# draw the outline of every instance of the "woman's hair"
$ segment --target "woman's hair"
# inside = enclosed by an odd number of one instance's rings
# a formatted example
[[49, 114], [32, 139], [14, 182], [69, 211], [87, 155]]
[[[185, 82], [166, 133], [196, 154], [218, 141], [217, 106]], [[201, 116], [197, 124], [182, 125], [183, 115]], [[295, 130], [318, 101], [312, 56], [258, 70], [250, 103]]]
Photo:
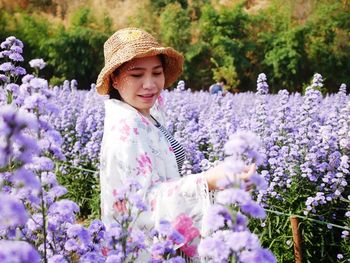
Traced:
[[[121, 96], [119, 92], [116, 88], [113, 87], [113, 83], [112, 76], [116, 76], [119, 74], [119, 70], [123, 65], [123, 64], [120, 66], [114, 71], [112, 73], [109, 77], [110, 77], [108, 93], [107, 94], [109, 95], [109, 99], [113, 99], [122, 100]], [[165, 58], [163, 54], [160, 54], [156, 56], [159, 57], [160, 60], [163, 67], [164, 67], [165, 62]]]
[[219, 82], [223, 82], [225, 86], [226, 84], [227, 86], [227, 82], [225, 78], [224, 77], [220, 77]]
[[119, 69], [117, 68], [110, 76], [109, 87], [108, 91], [109, 99], [113, 99], [122, 100], [121, 96], [119, 92], [116, 88], [113, 87], [113, 81], [112, 76], [117, 76], [119, 73]]

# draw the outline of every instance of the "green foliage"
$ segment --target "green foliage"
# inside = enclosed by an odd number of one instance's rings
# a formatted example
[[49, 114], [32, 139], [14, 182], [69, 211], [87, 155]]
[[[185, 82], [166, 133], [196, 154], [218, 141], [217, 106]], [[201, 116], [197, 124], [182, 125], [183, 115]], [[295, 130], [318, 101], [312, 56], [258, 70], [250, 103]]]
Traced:
[[330, 4], [320, 4], [314, 15], [310, 19], [307, 24], [310, 29], [310, 33], [308, 36], [307, 51], [310, 61], [309, 66], [322, 75], [326, 73], [330, 76], [326, 82], [327, 86], [331, 86], [335, 87], [331, 91], [336, 92], [340, 83], [349, 81], [348, 77], [350, 74], [349, 56], [350, 52], [350, 5], [345, 5], [338, 2]]
[[155, 10], [159, 10], [165, 7], [170, 4], [178, 4], [183, 8], [187, 8], [188, 5], [188, 1], [186, 0], [152, 0], [150, 1], [152, 6]]
[[[170, 0], [143, 1], [136, 14], [130, 17], [127, 26], [141, 27], [158, 37], [163, 44], [175, 47], [184, 54], [185, 59], [184, 72], [182, 77], [193, 90], [206, 89], [218, 78], [225, 77], [232, 88], [237, 88], [241, 91], [255, 90], [256, 80], [259, 73], [264, 72], [268, 77], [271, 92], [275, 92], [283, 88], [293, 91], [301, 91], [309, 82], [309, 78], [316, 72], [329, 77], [325, 80], [326, 92], [336, 92], [341, 83], [348, 83], [350, 74], [350, 5], [348, 1], [338, 1], [324, 0], [318, 1], [268, 0], [268, 6], [254, 13], [247, 13], [245, 9], [246, 1], [230, 7], [208, 0], [175, 1]], [[111, 18], [106, 15], [100, 18], [95, 17], [89, 7], [84, 7], [73, 14], [70, 26], [56, 26], [50, 23], [41, 16], [22, 11], [15, 14], [0, 10], [0, 36], [1, 40], [13, 34], [25, 42], [24, 55], [29, 59], [41, 57], [49, 63], [42, 73], [55, 84], [66, 78], [76, 78], [80, 88], [88, 88], [91, 82], [95, 82], [99, 71], [103, 65], [103, 43], [114, 31]], [[46, 1], [30, 1], [32, 8], [42, 2], [47, 5], [42, 10], [54, 7], [57, 3]]]
[[229, 86], [236, 87], [240, 82], [239, 76], [244, 76], [244, 71], [248, 68], [250, 64], [247, 58], [247, 53], [250, 46], [245, 44], [247, 33], [247, 23], [249, 23], [248, 15], [243, 10], [243, 5], [238, 5], [233, 8], [223, 8], [219, 10], [214, 9], [209, 3], [202, 8], [202, 15], [199, 20], [197, 25], [200, 31], [198, 43], [191, 51], [196, 50], [197, 56], [202, 53], [209, 58], [209, 63], [200, 64], [189, 62], [192, 70], [202, 69], [201, 74], [201, 80], [205, 79], [204, 74], [209, 75], [211, 79], [204, 85], [208, 87], [214, 79], [222, 77], [226, 78]]
[[169, 46], [173, 47], [178, 50], [182, 52], [186, 52], [190, 43], [191, 39], [190, 28], [190, 21], [187, 10], [183, 9], [179, 3], [173, 3], [166, 6], [161, 14], [160, 19], [160, 38], [162, 43]]
[[78, 79], [79, 87], [88, 89], [91, 83], [94, 83], [100, 70], [103, 66], [103, 44], [108, 37], [109, 31], [108, 20], [104, 20], [103, 25], [104, 31], [96, 30], [97, 24], [89, 9], [83, 8], [73, 15], [72, 24], [68, 29], [62, 26], [56, 27], [50, 24], [45, 19], [24, 13], [21, 13], [12, 20], [7, 20], [8, 14], [2, 11], [0, 20], [5, 20], [6, 24], [2, 25], [6, 31], [3, 38], [13, 34], [25, 43], [24, 56], [29, 60], [35, 58], [42, 58], [49, 64], [42, 72], [43, 77], [50, 79], [50, 84], [57, 84], [66, 79]]
[[89, 8], [85, 7], [85, 8], [80, 9], [76, 12], [73, 15], [72, 20], [71, 22], [72, 26], [77, 27], [79, 26], [86, 27], [93, 23], [93, 18], [91, 15], [91, 11]]
[[[99, 181], [98, 177], [93, 176], [91, 172], [79, 170], [72, 167], [67, 167], [64, 165], [62, 166], [65, 170], [65, 174], [61, 174], [57, 168], [57, 179], [60, 184], [67, 188], [68, 192], [64, 197], [69, 199], [77, 203], [80, 207], [79, 218], [84, 219], [92, 219], [100, 217], [100, 194]], [[61, 165], [57, 163], [58, 167]], [[86, 168], [92, 168], [90, 167], [83, 167]]]
[[158, 36], [159, 28], [159, 20], [157, 16], [155, 15], [157, 12], [155, 7], [153, 7], [151, 3], [147, 2], [141, 5], [137, 8], [137, 12], [135, 16], [130, 16], [128, 26], [132, 26], [134, 27], [141, 28], [154, 35], [154, 36]]
[[[272, 82], [280, 84], [278, 86], [288, 87], [292, 91], [300, 91], [303, 78], [299, 78], [305, 74], [311, 76], [306, 67], [307, 63], [305, 49], [305, 39], [306, 31], [304, 27], [298, 27], [285, 31], [280, 32], [282, 33], [265, 34], [265, 41], [267, 40], [266, 44], [270, 42], [270, 49], [267, 50], [263, 63], [269, 67], [271, 74], [270, 74]], [[279, 90], [271, 88], [273, 92], [277, 92]]]
[[54, 70], [54, 76], [60, 78], [77, 79], [80, 87], [89, 87], [91, 83], [95, 82], [99, 71], [103, 65], [102, 48], [107, 36], [96, 30], [81, 26], [77, 26], [67, 30], [61, 28], [55, 36], [47, 40], [45, 48], [46, 50], [46, 59], [49, 64]]

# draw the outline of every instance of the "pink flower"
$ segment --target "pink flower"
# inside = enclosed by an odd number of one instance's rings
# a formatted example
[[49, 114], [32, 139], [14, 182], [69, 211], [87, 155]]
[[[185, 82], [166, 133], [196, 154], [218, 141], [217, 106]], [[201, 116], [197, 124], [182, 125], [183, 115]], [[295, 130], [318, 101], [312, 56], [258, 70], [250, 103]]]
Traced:
[[152, 164], [151, 160], [147, 154], [146, 152], [145, 154], [141, 154], [137, 160], [138, 165], [137, 170], [138, 168], [138, 174], [145, 175], [149, 172], [150, 174], [152, 171]]
[[141, 120], [144, 124], [149, 125], [150, 125], [150, 121], [140, 113], [139, 114], [141, 118]]
[[107, 253], [111, 250], [107, 247], [102, 247], [101, 251], [103, 256], [107, 257], [106, 256], [109, 254]]
[[185, 240], [184, 242], [184, 246], [180, 247], [180, 250], [184, 252], [187, 256], [192, 257], [197, 254], [197, 247], [194, 245], [189, 245], [190, 242], [200, 235], [200, 233], [198, 229], [194, 226], [193, 225], [193, 219], [185, 214], [180, 214], [173, 222], [173, 226], [179, 233], [183, 235]]
[[190, 257], [194, 257], [197, 253], [197, 246], [193, 245], [186, 245], [188, 244], [185, 245], [181, 247], [180, 248], [181, 251], [186, 255]]
[[120, 140], [124, 141], [129, 137], [130, 133], [130, 129], [129, 125], [127, 125], [125, 120], [122, 120], [121, 123], [121, 128], [119, 129], [121, 133]]
[[118, 201], [113, 204], [113, 208], [118, 212], [122, 214], [126, 213], [127, 212], [126, 201], [124, 200], [122, 201]]
[[162, 95], [159, 95], [157, 101], [158, 99], [158, 102], [160, 106], [164, 106], [164, 97], [163, 99]]
[[150, 203], [151, 205], [151, 211], [154, 211], [156, 204], [156, 200], [154, 199], [152, 199]]

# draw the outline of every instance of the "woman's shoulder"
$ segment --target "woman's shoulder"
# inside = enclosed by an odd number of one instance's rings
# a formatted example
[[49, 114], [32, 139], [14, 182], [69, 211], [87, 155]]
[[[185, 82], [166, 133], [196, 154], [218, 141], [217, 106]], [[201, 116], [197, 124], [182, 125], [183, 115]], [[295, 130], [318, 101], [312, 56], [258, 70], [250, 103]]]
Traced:
[[111, 99], [106, 101], [105, 102], [105, 124], [109, 124], [108, 126], [112, 125], [112, 128], [117, 127], [127, 129], [134, 129], [136, 132], [136, 128], [141, 131], [143, 130], [146, 131], [150, 129], [152, 123], [138, 111], [134, 108], [126, 103], [115, 99]]

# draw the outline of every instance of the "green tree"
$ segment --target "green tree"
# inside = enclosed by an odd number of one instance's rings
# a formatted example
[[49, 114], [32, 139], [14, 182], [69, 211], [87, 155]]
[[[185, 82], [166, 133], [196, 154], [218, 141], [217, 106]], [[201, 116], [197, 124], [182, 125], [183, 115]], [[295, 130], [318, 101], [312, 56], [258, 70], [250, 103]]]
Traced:
[[307, 25], [310, 29], [307, 45], [306, 46], [311, 68], [325, 77], [325, 84], [329, 87], [328, 91], [335, 92], [338, 90], [341, 83], [349, 83], [350, 69], [350, 4], [335, 2], [331, 4], [329, 3], [319, 4], [318, 8], [308, 21]]
[[270, 68], [270, 78], [274, 85], [272, 85], [271, 90], [272, 92], [276, 92], [282, 87], [287, 88], [291, 91], [301, 91], [302, 85], [305, 80], [306, 76], [310, 76], [310, 73], [307, 67], [307, 56], [305, 52], [305, 37], [307, 32], [305, 27], [300, 26], [291, 29], [287, 31], [283, 31], [279, 33], [276, 32], [265, 36], [266, 45], [270, 47], [267, 51], [264, 59], [262, 63]]
[[186, 0], [150, 0], [152, 7], [156, 9], [156, 10], [160, 10], [166, 7], [167, 5], [172, 4], [179, 4], [182, 8], [186, 9], [188, 5], [188, 1]]
[[182, 52], [186, 52], [191, 41], [190, 22], [187, 10], [183, 9], [179, 3], [171, 3], [166, 6], [162, 12], [160, 18], [160, 38], [162, 43], [166, 45], [171, 46], [178, 50]]
[[[194, 24], [194, 27], [198, 27], [199, 31], [198, 40], [191, 48], [189, 58], [194, 60], [190, 61], [192, 70], [200, 70], [196, 75], [201, 79], [203, 84], [207, 87], [210, 85], [214, 78], [224, 77], [228, 80], [228, 85], [235, 87], [239, 86], [243, 90], [245, 74], [250, 65], [247, 55], [249, 48], [247, 41], [249, 18], [243, 9], [243, 5], [238, 5], [232, 8], [228, 8], [214, 9], [210, 4], [206, 4], [201, 11], [201, 16], [198, 22]], [[198, 62], [198, 58], [204, 59], [204, 63]]]
[[46, 44], [47, 54], [47, 60], [50, 66], [54, 69], [53, 74], [58, 80], [71, 79], [75, 79], [79, 82], [79, 87], [85, 89], [89, 89], [91, 83], [96, 82], [97, 76], [103, 65], [103, 43], [107, 40], [108, 36], [100, 31], [84, 27], [79, 26], [66, 30], [62, 27], [61, 27], [56, 35], [48, 40]]

